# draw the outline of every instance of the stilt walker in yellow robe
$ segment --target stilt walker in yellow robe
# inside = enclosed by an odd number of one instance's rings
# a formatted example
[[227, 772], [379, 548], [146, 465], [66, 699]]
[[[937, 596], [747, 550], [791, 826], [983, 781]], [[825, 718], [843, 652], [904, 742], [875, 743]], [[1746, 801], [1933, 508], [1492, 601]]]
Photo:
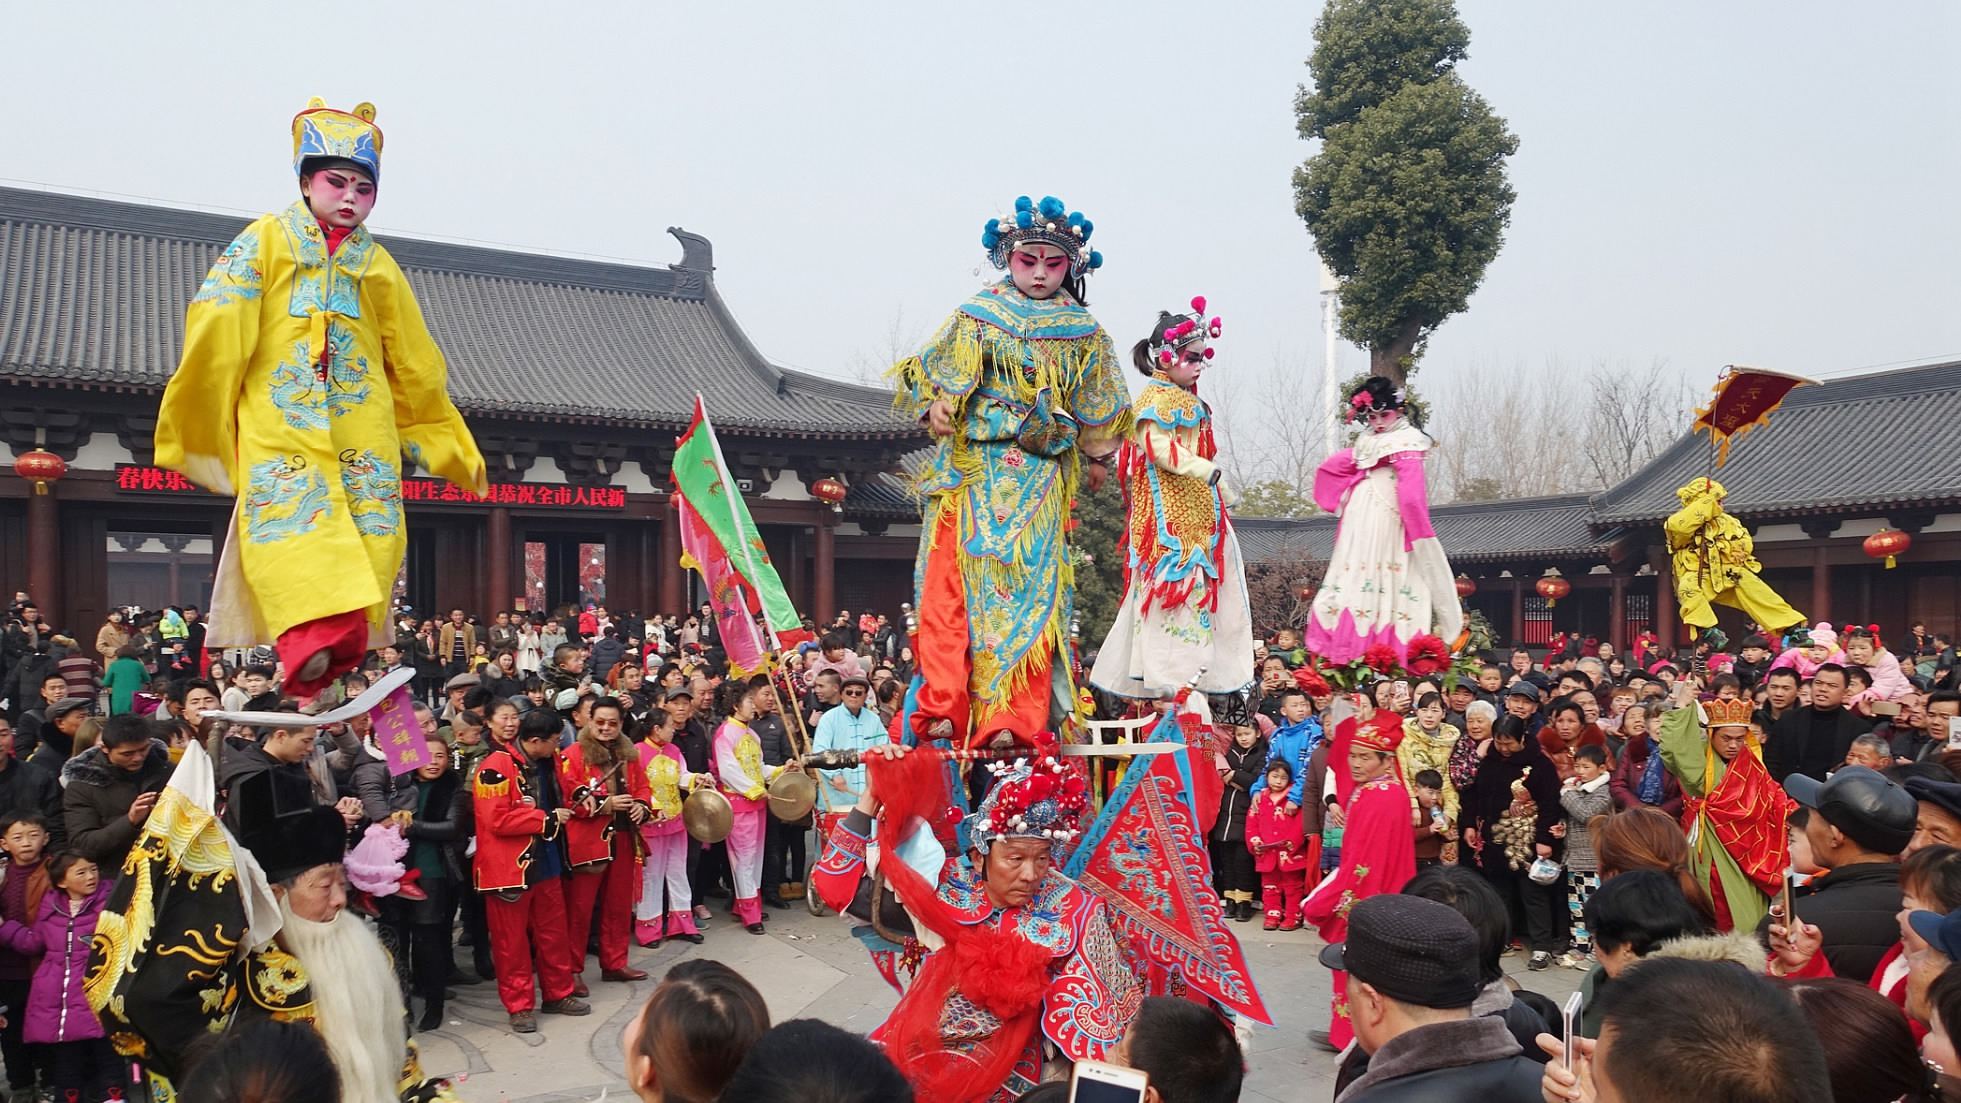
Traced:
[[188, 308], [182, 361], [164, 392], [156, 433], [156, 462], [215, 492], [237, 496], [232, 531], [220, 560], [206, 639], [209, 648], [276, 644], [290, 693], [307, 699], [387, 639], [390, 599], [407, 543], [400, 485], [404, 459], [477, 494], [487, 490], [485, 462], [446, 390], [446, 368], [401, 269], [362, 225], [376, 198], [383, 138], [370, 103], [342, 113], [315, 99], [291, 125], [300, 201], [250, 224], [220, 256]]
[[1741, 610], [1768, 633], [1777, 633], [1805, 619], [1760, 578], [1761, 565], [1754, 556], [1753, 540], [1743, 524], [1725, 512], [1721, 504], [1728, 491], [1713, 479], [1698, 476], [1675, 492], [1684, 506], [1664, 522], [1682, 621], [1704, 631], [1716, 627], [1717, 618], [1711, 603], [1720, 603]]

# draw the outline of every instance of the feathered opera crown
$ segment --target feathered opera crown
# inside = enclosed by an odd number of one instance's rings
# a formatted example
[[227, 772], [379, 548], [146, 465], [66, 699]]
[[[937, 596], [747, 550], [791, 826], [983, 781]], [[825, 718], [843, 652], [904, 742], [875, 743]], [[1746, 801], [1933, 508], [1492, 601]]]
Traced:
[[1081, 771], [1069, 768], [1051, 752], [1005, 762], [989, 762], [987, 767], [997, 780], [967, 824], [972, 845], [985, 853], [995, 840], [1025, 838], [1046, 839], [1055, 847], [1071, 842], [1081, 833], [1081, 819], [1088, 806], [1088, 785]]
[[1709, 702], [1704, 706], [1710, 727], [1739, 726], [1750, 726], [1753, 721], [1753, 706], [1749, 700], [1740, 698], [1733, 700], [1717, 700]]
[[1010, 252], [1018, 245], [1031, 242], [1052, 245], [1062, 250], [1071, 260], [1071, 277], [1080, 277], [1102, 266], [1103, 256], [1087, 244], [1093, 232], [1093, 223], [1077, 211], [1069, 211], [1058, 197], [1046, 196], [1037, 203], [1025, 194], [1017, 198], [1012, 213], [989, 219], [985, 225], [981, 241], [996, 269], [1006, 269]]
[[[1222, 331], [1222, 320], [1216, 315], [1207, 322], [1204, 316], [1208, 300], [1203, 296], [1196, 296], [1190, 300], [1191, 313], [1168, 315], [1160, 319], [1158, 330], [1153, 336], [1150, 346], [1156, 351], [1160, 364], [1169, 365], [1175, 361], [1179, 349], [1200, 340], [1219, 337]], [[1215, 351], [1208, 346], [1204, 351], [1205, 359], [1212, 359]]]
[[359, 103], [351, 113], [327, 107], [323, 99], [313, 96], [304, 110], [293, 118], [292, 127], [294, 150], [293, 165], [296, 175], [301, 175], [305, 162], [318, 158], [350, 161], [368, 173], [378, 186], [383, 138], [382, 132], [375, 124], [376, 108], [370, 103]]
[[1381, 376], [1371, 376], [1365, 380], [1350, 393], [1344, 413], [1344, 421], [1352, 422], [1359, 417], [1366, 417], [1378, 412], [1404, 410], [1406, 406], [1406, 392]]

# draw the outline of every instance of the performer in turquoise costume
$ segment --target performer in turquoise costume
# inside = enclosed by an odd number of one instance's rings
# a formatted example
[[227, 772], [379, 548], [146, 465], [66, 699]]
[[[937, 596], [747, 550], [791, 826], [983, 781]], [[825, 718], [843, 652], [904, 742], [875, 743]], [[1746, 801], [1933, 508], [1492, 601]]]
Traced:
[[896, 366], [901, 406], [926, 423], [939, 442], [920, 479], [926, 522], [916, 565], [918, 682], [908, 723], [916, 737], [949, 737], [957, 746], [992, 741], [1005, 732], [1024, 745], [1076, 710], [1076, 693], [1066, 649], [1074, 592], [1065, 529], [1086, 458], [1091, 489], [1100, 486], [1118, 444], [1131, 429], [1130, 399], [1111, 340], [1083, 303], [1082, 281], [1103, 259], [1088, 246], [1094, 224], [1052, 196], [1037, 203], [1023, 195], [1009, 215], [987, 221], [982, 240], [993, 264], [1010, 275], [962, 303], [922, 352]]

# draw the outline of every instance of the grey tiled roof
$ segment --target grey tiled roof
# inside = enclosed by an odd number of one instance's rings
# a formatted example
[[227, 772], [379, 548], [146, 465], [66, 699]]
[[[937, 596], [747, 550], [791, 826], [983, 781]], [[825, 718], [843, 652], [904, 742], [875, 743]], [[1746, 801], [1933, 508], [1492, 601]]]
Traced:
[[[894, 414], [888, 392], [781, 369], [760, 355], [729, 314], [712, 281], [712, 251], [705, 238], [675, 230], [685, 249], [680, 265], [650, 268], [400, 238], [382, 241], [409, 274], [424, 313], [450, 366], [450, 393], [465, 412], [650, 426], [683, 426], [699, 390], [719, 426], [833, 438], [920, 437], [919, 428]], [[180, 357], [185, 307], [217, 255], [248, 219], [21, 189], [0, 188], [0, 377], [151, 391], [164, 385]]]
[[880, 472], [869, 478], [852, 482], [842, 507], [847, 514], [907, 521], [918, 521], [921, 517], [921, 503], [912, 490], [910, 480], [902, 475]]
[[[1768, 423], [1734, 442], [1727, 463], [1713, 473], [1729, 492], [1724, 506], [1736, 516], [1761, 519], [1906, 506], [1924, 508], [1961, 503], [1961, 361], [1839, 379], [1794, 390]], [[1595, 527], [1659, 522], [1681, 507], [1674, 490], [1710, 470], [1708, 436], [1693, 434], [1683, 437], [1628, 480], [1595, 498]]]
[[[1497, 561], [1531, 556], [1553, 558], [1602, 554], [1607, 541], [1594, 535], [1590, 527], [1591, 512], [1586, 495], [1559, 496], [1445, 505], [1431, 508], [1433, 526], [1448, 558], [1455, 564]], [[1300, 520], [1235, 519], [1243, 554], [1250, 563], [1325, 562], [1333, 553], [1337, 520], [1329, 514]]]

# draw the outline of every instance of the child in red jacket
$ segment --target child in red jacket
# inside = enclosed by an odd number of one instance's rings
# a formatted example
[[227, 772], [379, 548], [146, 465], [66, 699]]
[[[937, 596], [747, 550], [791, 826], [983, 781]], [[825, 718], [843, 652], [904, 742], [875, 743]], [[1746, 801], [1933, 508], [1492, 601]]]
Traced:
[[1283, 760], [1274, 760], [1266, 769], [1266, 789], [1254, 799], [1246, 825], [1246, 840], [1261, 878], [1264, 911], [1264, 930], [1297, 930], [1301, 923], [1300, 907], [1305, 894], [1306, 871], [1318, 858], [1309, 852], [1302, 815], [1297, 809], [1289, 816], [1286, 807], [1293, 776], [1291, 767]]

